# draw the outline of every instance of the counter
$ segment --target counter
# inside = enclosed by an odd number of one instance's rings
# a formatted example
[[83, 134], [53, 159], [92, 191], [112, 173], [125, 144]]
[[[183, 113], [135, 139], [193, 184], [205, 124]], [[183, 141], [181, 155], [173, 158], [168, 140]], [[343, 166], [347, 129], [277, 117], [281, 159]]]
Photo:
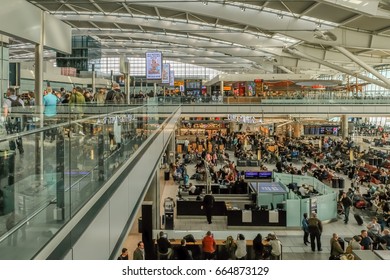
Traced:
[[287, 214], [286, 216], [286, 211], [282, 210], [275, 211], [273, 210], [267, 211], [269, 210], [227, 210], [227, 226], [287, 226], [286, 220]]
[[[177, 216], [205, 216], [205, 212], [202, 208], [201, 210], [202, 202], [202, 201], [181, 200], [177, 200]], [[225, 201], [215, 201], [213, 209], [213, 216], [225, 216], [226, 214], [226, 206]]]

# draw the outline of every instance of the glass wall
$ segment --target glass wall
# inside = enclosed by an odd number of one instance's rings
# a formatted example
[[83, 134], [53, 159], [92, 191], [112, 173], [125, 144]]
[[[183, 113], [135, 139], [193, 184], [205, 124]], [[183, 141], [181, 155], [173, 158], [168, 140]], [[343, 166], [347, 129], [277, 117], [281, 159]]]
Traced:
[[44, 117], [45, 128], [38, 129], [41, 116], [34, 114], [34, 108], [26, 108], [19, 112], [13, 110], [14, 117], [7, 126], [18, 126], [23, 132], [16, 134], [3, 132], [0, 142], [0, 251], [0, 259], [31, 259], [89, 200], [126, 161], [131, 159], [134, 154], [156, 129], [163, 128], [164, 122], [177, 108], [172, 106], [164, 107], [151, 105], [120, 110], [116, 107], [78, 107], [62, 106], [57, 108], [57, 115], [49, 119]]
[[274, 172], [274, 178], [275, 182], [280, 182], [287, 186], [290, 184], [295, 184], [297, 189], [303, 184], [313, 188], [318, 194], [303, 199], [296, 195], [292, 189], [289, 190], [288, 198], [286, 202], [287, 208], [287, 227], [300, 227], [303, 213], [310, 213], [314, 211], [318, 214], [318, 219], [325, 221], [329, 221], [337, 218], [337, 198], [338, 192], [313, 177], [287, 174]]

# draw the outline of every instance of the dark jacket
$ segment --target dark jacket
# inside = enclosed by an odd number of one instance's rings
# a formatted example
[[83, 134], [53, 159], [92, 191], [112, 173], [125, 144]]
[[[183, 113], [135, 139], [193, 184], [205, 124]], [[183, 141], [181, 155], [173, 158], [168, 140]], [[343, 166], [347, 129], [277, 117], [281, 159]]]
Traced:
[[144, 252], [140, 249], [138, 248], [137, 247], [133, 253], [133, 260], [144, 260]]
[[178, 261], [179, 260], [191, 260], [193, 259], [190, 253], [189, 252], [188, 248], [185, 246], [180, 246], [176, 248], [176, 253]]
[[314, 218], [312, 217], [308, 219], [308, 224], [309, 232], [312, 234], [317, 234], [317, 233], [321, 234], [323, 230], [322, 223], [318, 218]]
[[340, 200], [343, 206], [343, 207], [347, 208], [345, 207], [351, 207], [353, 204], [352, 200], [347, 196], [345, 197], [344, 197]]
[[214, 196], [210, 195], [212, 194], [209, 194], [205, 195], [205, 196], [203, 200], [203, 207], [208, 208], [213, 208], [215, 201]]
[[341, 246], [338, 240], [336, 240], [333, 238], [331, 238], [330, 243], [331, 248], [330, 255], [333, 256], [338, 256], [344, 253], [344, 251]]
[[164, 237], [160, 237], [157, 241], [158, 246], [159, 250], [160, 253], [164, 254], [168, 253], [168, 248], [171, 248], [171, 244], [168, 239]]

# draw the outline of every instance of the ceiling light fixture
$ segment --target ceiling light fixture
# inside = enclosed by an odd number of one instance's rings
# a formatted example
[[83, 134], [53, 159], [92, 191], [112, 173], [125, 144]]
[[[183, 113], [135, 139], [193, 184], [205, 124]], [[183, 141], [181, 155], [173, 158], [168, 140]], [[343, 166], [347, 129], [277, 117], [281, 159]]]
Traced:
[[88, 17], [93, 18], [94, 18], [94, 15], [92, 14]]

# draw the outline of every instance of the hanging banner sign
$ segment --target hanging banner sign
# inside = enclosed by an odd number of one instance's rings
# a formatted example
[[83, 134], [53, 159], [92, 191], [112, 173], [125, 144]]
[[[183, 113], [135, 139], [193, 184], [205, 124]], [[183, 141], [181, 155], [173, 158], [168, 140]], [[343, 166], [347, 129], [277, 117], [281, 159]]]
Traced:
[[170, 70], [170, 73], [169, 84], [172, 88], [173, 87], [175, 83], [174, 78], [174, 70]]
[[146, 78], [149, 80], [161, 80], [162, 78], [162, 53], [160, 52], [147, 52], [146, 55]]
[[163, 64], [162, 77], [162, 84], [169, 84], [170, 82], [170, 76], [169, 78], [170, 70], [170, 64], [165, 63]]

